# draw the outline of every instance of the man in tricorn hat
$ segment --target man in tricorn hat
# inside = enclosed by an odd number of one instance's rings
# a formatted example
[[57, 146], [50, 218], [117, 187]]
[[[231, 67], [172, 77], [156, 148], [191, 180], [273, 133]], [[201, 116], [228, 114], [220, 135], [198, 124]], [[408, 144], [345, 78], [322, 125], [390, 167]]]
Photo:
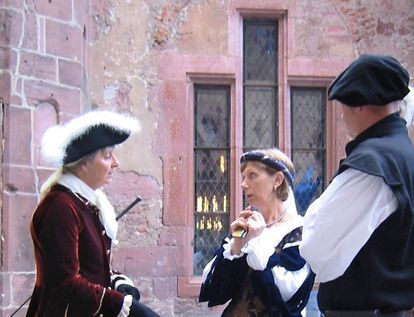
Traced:
[[411, 309], [414, 305], [414, 148], [408, 137], [405, 122], [399, 115], [401, 101], [409, 92], [409, 74], [394, 57], [373, 55], [361, 55], [344, 70], [329, 87], [328, 98], [341, 108], [342, 118], [352, 139], [345, 147], [346, 158], [340, 162], [337, 174], [321, 196], [309, 207], [305, 217], [303, 232], [303, 243], [299, 251], [316, 274], [319, 282], [318, 303], [322, 314], [327, 317], [385, 316], [390, 317], [412, 316]]
[[110, 271], [110, 252], [111, 242], [115, 242], [118, 228], [113, 207], [100, 189], [111, 181], [113, 172], [119, 164], [114, 152], [114, 146], [123, 142], [139, 128], [138, 121], [132, 117], [108, 111], [91, 111], [70, 121], [66, 124], [54, 126], [48, 129], [42, 139], [42, 156], [48, 161], [58, 167], [41, 188], [40, 201], [34, 212], [30, 228], [34, 246], [36, 269], [36, 281], [27, 316], [32, 317], [55, 317], [59, 316], [86, 317], [96, 316], [115, 317], [159, 316], [150, 309], [139, 302], [139, 292], [128, 277], [122, 274], [115, 274]]

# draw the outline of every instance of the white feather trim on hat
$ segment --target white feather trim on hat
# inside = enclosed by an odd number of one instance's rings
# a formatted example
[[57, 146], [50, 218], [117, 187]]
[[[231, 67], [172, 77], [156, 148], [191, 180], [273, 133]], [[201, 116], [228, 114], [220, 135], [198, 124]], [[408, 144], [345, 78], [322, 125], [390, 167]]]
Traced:
[[41, 155], [50, 164], [57, 167], [62, 166], [66, 154], [65, 151], [70, 142], [77, 138], [86, 132], [92, 127], [100, 125], [105, 125], [116, 131], [124, 132], [131, 134], [139, 131], [141, 127], [138, 121], [133, 117], [109, 111], [105, 111], [95, 110], [96, 111], [91, 111], [73, 119], [64, 125], [51, 126], [45, 133], [42, 139], [41, 148]]
[[407, 127], [413, 123], [414, 117], [414, 88], [410, 87], [410, 92], [406, 95], [402, 102], [400, 112], [401, 117], [405, 119]]

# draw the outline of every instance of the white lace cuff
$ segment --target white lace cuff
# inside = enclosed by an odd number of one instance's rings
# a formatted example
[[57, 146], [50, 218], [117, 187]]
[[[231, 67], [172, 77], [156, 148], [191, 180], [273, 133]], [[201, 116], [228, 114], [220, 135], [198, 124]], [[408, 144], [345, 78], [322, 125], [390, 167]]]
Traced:
[[130, 312], [130, 306], [131, 308], [133, 298], [132, 295], [126, 295], [124, 298], [123, 304], [121, 310], [117, 316], [118, 317], [128, 317], [128, 316]]
[[230, 241], [227, 237], [226, 240], [227, 243], [223, 245], [224, 250], [223, 253], [223, 257], [226, 259], [231, 260], [239, 258], [243, 256], [245, 254], [242, 252], [237, 255], [232, 255], [231, 252], [231, 248], [234, 242], [234, 241], [233, 237]]

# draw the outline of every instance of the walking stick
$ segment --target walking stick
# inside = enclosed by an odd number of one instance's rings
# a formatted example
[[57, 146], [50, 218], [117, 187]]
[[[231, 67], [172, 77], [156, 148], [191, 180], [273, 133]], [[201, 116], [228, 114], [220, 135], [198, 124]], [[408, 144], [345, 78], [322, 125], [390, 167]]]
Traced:
[[10, 317], [13, 317], [31, 298], [31, 296], [29, 296], [16, 310], [12, 313]]
[[122, 217], [133, 207], [139, 202], [143, 200], [142, 199], [140, 196], [136, 196], [138, 197], [129, 205], [122, 211], [116, 216], [116, 221], [117, 221]]
[[[143, 200], [142, 199], [140, 196], [136, 196], [138, 197], [129, 205], [122, 211], [117, 215], [116, 216], [116, 221], [117, 221], [125, 215], [131, 209], [139, 202]], [[9, 316], [12, 317], [31, 299], [31, 296], [29, 296], [14, 312]]]

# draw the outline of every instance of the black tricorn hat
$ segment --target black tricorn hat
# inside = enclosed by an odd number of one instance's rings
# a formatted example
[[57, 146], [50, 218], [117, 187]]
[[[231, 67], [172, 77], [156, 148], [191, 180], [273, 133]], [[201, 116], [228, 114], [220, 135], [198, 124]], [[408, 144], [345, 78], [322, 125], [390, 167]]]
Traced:
[[354, 61], [333, 81], [328, 90], [328, 100], [337, 100], [346, 105], [353, 107], [367, 105], [373, 105], [382, 106], [397, 100], [401, 100], [409, 93], [409, 74], [396, 59], [390, 56], [374, 55], [363, 54]]
[[119, 113], [108, 111], [91, 111], [73, 119], [64, 125], [57, 125], [49, 128], [45, 133], [42, 139], [41, 153], [45, 160], [55, 166], [60, 166], [72, 163], [97, 150], [106, 147], [122, 143], [133, 133], [137, 131], [140, 127], [138, 121], [134, 118]]

